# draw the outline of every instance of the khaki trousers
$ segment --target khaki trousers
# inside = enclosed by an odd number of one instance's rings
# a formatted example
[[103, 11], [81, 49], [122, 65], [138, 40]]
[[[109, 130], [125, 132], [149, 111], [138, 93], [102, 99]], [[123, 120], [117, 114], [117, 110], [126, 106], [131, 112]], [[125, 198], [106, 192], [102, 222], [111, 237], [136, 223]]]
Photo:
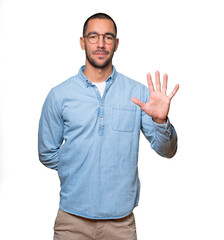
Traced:
[[71, 214], [65, 212], [59, 209], [55, 222], [54, 229], [54, 240], [137, 240], [135, 220], [134, 214], [132, 213], [126, 217], [119, 219], [97, 220], [93, 219], [89, 219], [81, 217]]

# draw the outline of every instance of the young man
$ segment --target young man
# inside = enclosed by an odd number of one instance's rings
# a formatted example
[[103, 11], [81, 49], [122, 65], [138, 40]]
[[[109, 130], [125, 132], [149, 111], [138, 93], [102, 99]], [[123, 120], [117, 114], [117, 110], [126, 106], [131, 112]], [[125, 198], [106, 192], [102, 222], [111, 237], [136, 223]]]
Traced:
[[161, 89], [159, 72], [156, 72], [156, 91], [153, 85], [150, 74], [147, 75], [149, 88], [117, 72], [112, 64], [113, 53], [117, 50], [119, 41], [116, 37], [117, 33], [116, 23], [108, 15], [100, 13], [92, 16], [85, 21], [83, 35], [80, 39], [81, 48], [86, 52], [86, 64], [80, 68], [79, 73], [52, 89], [47, 97], [42, 110], [39, 127], [39, 157], [41, 162], [48, 167], [57, 170], [61, 181], [60, 206], [54, 228], [54, 240], [80, 240], [101, 239], [132, 240], [137, 239], [133, 209], [138, 205], [140, 190], [140, 183], [138, 175], [138, 158], [140, 129], [150, 143], [152, 148], [161, 156], [169, 158], [173, 157], [177, 149], [177, 137], [174, 128], [170, 123], [168, 117], [170, 102], [178, 89], [178, 84], [169, 96], [166, 95], [167, 83], [167, 74], [163, 78], [163, 85]]

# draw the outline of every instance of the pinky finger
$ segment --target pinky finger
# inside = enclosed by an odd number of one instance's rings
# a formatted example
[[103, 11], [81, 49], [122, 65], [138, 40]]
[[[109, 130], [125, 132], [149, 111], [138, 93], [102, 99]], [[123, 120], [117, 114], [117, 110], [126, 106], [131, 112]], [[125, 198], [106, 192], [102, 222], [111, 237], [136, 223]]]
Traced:
[[179, 84], [177, 84], [174, 88], [172, 92], [169, 94], [169, 98], [172, 99], [178, 90], [179, 88]]

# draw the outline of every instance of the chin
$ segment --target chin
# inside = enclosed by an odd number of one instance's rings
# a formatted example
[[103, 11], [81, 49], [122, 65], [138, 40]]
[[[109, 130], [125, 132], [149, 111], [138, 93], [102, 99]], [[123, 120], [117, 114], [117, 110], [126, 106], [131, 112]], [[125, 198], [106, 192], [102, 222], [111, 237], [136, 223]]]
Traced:
[[102, 69], [106, 67], [111, 64], [111, 60], [108, 60], [103, 62], [93, 61], [89, 62], [93, 67]]

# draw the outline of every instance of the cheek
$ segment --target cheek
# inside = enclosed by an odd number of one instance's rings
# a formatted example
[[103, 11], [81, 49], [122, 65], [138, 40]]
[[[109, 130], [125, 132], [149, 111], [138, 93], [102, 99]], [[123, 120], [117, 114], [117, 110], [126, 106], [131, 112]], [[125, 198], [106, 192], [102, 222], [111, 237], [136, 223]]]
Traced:
[[89, 54], [87, 55], [91, 54], [91, 50], [86, 44], [85, 46], [85, 50], [86, 54]]
[[114, 52], [116, 51], [116, 42], [112, 47], [111, 51]]
[[108, 46], [104, 49], [109, 52], [111, 56], [114, 52], [115, 48], [115, 46], [113, 45], [109, 45], [109, 48]]
[[87, 53], [92, 54], [92, 52], [97, 50], [97, 47], [91, 46], [86, 46], [86, 49]]

